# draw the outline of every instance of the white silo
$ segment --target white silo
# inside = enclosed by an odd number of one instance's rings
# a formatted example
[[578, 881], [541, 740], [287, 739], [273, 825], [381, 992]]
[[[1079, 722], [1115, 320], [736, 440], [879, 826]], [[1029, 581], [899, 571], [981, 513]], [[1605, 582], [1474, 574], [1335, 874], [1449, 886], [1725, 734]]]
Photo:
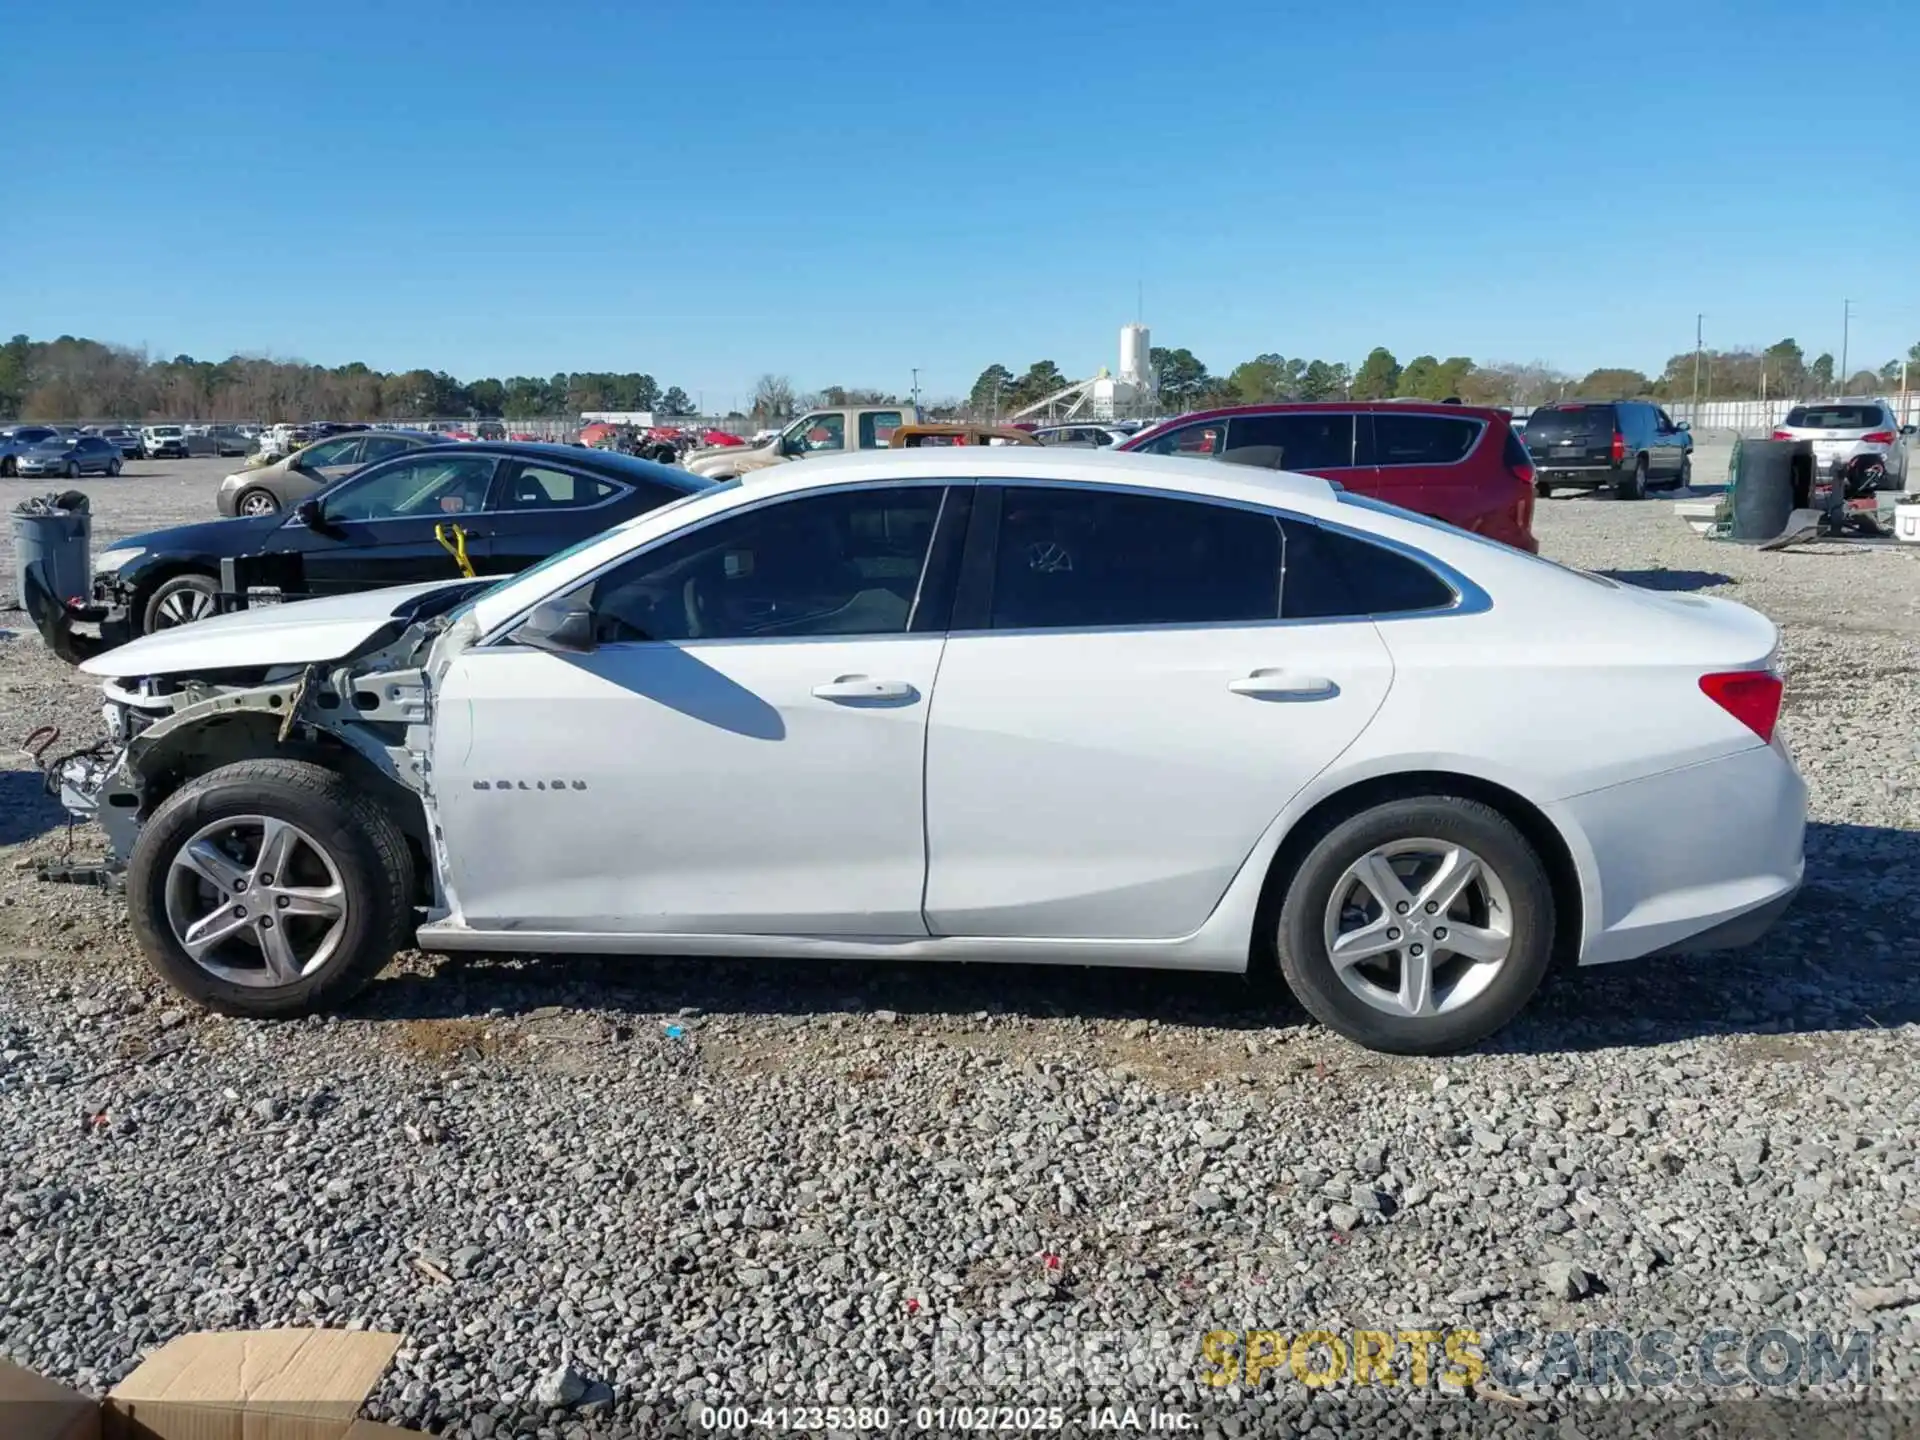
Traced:
[[1143, 323], [1130, 323], [1123, 326], [1120, 332], [1120, 361], [1118, 379], [1144, 390], [1151, 390], [1151, 360], [1150, 331]]

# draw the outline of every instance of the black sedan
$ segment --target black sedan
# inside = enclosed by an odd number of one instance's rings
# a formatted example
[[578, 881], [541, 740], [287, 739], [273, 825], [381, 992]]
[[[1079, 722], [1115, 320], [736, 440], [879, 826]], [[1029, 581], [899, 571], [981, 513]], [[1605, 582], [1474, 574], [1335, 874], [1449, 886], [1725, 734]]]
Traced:
[[[95, 560], [92, 605], [68, 601], [65, 619], [101, 630], [95, 651], [147, 632], [201, 619], [221, 608], [226, 588], [293, 599], [455, 577], [511, 574], [624, 520], [711, 485], [685, 471], [620, 455], [560, 445], [480, 442], [420, 448], [365, 467], [286, 512], [221, 520], [147, 533], [115, 543]], [[64, 634], [61, 653], [74, 648]]]

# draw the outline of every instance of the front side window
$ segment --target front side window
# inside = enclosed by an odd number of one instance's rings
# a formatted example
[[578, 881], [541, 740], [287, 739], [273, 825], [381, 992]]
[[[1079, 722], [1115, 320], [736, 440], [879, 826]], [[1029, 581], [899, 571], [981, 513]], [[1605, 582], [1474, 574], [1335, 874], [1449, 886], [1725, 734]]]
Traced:
[[352, 463], [357, 449], [363, 443], [356, 437], [315, 444], [300, 457], [300, 465], [305, 468], [316, 468], [338, 466]]
[[622, 488], [610, 481], [548, 466], [522, 464], [506, 486], [504, 509], [515, 510], [578, 508], [597, 504], [612, 497]]
[[993, 629], [1076, 628], [1242, 622], [1278, 619], [1282, 536], [1275, 516], [1201, 501], [1061, 486], [1006, 489], [996, 552], [990, 624]]
[[327, 492], [324, 503], [326, 517], [331, 520], [376, 520], [388, 518], [433, 517], [469, 514], [483, 510], [496, 462], [490, 456], [437, 457], [399, 462], [371, 473], [364, 472]]
[[1279, 414], [1236, 416], [1229, 420], [1225, 446], [1220, 457], [1231, 462], [1292, 471], [1319, 471], [1350, 468], [1354, 462], [1354, 419], [1353, 415], [1304, 411]]
[[822, 451], [837, 451], [845, 448], [845, 417], [837, 412], [805, 416], [787, 431], [788, 453], [804, 454]]
[[941, 507], [944, 486], [879, 487], [800, 496], [719, 520], [632, 558], [591, 584], [584, 594], [594, 617], [598, 643], [905, 634]]
[[1374, 463], [1383, 466], [1420, 465], [1425, 466], [1458, 464], [1473, 448], [1482, 430], [1482, 423], [1474, 419], [1381, 410], [1370, 417], [1374, 448]]
[[893, 433], [902, 426], [903, 418], [902, 411], [864, 413], [859, 418], [859, 449], [887, 448], [890, 444]]
[[1168, 432], [1140, 447], [1141, 453], [1198, 457], [1211, 457], [1219, 455], [1224, 446], [1226, 427], [1225, 422], [1213, 421], [1182, 427]]

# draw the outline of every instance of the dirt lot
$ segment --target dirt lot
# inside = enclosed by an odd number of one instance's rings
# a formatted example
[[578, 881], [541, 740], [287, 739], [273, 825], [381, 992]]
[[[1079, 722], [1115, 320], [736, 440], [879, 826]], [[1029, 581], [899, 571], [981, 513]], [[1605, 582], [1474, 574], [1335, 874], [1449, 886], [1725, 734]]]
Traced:
[[[64, 848], [60, 819], [16, 758], [0, 776], [0, 1350], [85, 1385], [105, 1386], [159, 1338], [208, 1325], [358, 1323], [404, 1330], [408, 1343], [373, 1408], [460, 1435], [659, 1433], [698, 1402], [921, 1401], [1004, 1392], [977, 1357], [993, 1331], [1060, 1344], [1090, 1334], [1468, 1324], [1477, 1327], [1868, 1332], [1877, 1388], [1920, 1386], [1920, 1182], [1913, 1137], [1920, 1110], [1920, 766], [1914, 726], [1920, 547], [1760, 553], [1694, 539], [1664, 503], [1581, 498], [1544, 503], [1537, 524], [1547, 554], [1642, 584], [1730, 595], [1781, 623], [1790, 677], [1785, 726], [1813, 792], [1806, 890], [1786, 921], [1748, 952], [1566, 975], [1485, 1052], [1442, 1062], [1389, 1061], [1340, 1043], [1236, 981], [1028, 969], [403, 958], [347, 1016], [259, 1026], [201, 1017], [148, 979], [114, 899], [36, 885], [21, 867]], [[81, 744], [97, 725], [96, 693], [20, 632], [0, 642], [0, 749], [48, 719]], [[223, 462], [141, 464], [118, 481], [92, 481], [97, 548], [136, 529], [208, 516]], [[1191, 1348], [1160, 1375], [1111, 1392], [1216, 1409]], [[1588, 1385], [1560, 1375], [1526, 1399], [1542, 1415], [1578, 1404]], [[43, 487], [8, 481], [0, 503]]]

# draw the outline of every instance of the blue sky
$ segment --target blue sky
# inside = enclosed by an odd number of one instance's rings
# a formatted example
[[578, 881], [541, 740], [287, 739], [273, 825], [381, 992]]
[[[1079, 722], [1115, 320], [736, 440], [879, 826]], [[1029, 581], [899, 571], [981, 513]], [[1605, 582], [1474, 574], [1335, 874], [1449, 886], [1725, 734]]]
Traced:
[[1913, 247], [1920, 220], [1900, 99], [1914, 80], [1920, 9], [1909, 0], [1857, 0], [1840, 19], [1772, 0], [1596, 5], [1565, 21], [1543, 4], [1181, 5], [708, 0], [672, 5], [343, 0], [323, 8], [207, 0], [16, 6], [5, 28], [10, 69], [45, 66], [78, 88], [13, 106], [0, 128], [15, 181], [0, 238], [0, 333], [76, 334], [216, 359], [237, 352], [475, 375], [635, 368], [729, 405], [764, 371], [785, 372], [803, 389], [834, 383], [904, 389], [915, 365], [928, 394], [962, 393], [984, 365], [1051, 359], [1076, 376], [1116, 362], [1117, 327], [1134, 316], [1139, 283], [1156, 344], [1186, 346], [1219, 372], [1263, 350], [1357, 362], [1368, 349], [1658, 370], [1705, 314], [1709, 345], [1798, 338], [1809, 355], [1839, 347], [1843, 298], [1855, 300], [1851, 360], [1875, 366], [1920, 339]]

